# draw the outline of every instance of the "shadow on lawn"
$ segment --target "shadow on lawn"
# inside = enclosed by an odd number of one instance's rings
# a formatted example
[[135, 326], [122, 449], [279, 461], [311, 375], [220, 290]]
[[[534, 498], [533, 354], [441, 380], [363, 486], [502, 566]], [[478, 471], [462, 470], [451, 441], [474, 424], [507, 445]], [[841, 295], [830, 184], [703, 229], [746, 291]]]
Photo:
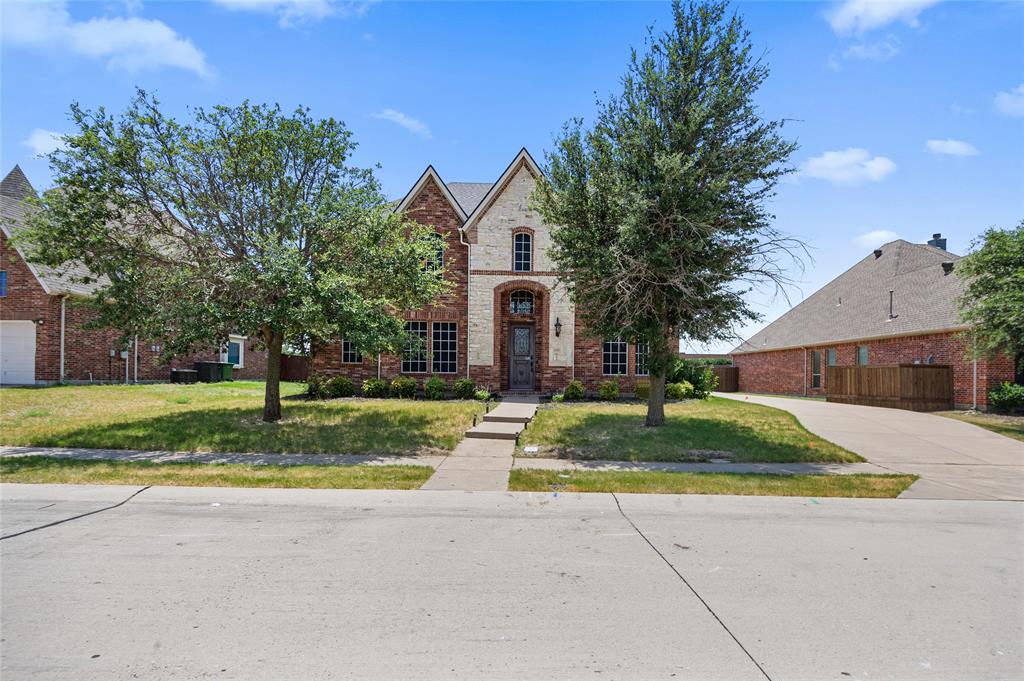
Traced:
[[[727, 458], [736, 462], [783, 462], [862, 461], [860, 457], [804, 431], [794, 419], [759, 423], [756, 427], [726, 419], [668, 416], [664, 427], [645, 428], [643, 415], [626, 414], [587, 413], [581, 417], [552, 430], [545, 440], [560, 458], [625, 460], [630, 461], [698, 461], [713, 458]], [[528, 445], [530, 438], [528, 429], [522, 441]]]
[[290, 403], [284, 410], [282, 420], [276, 423], [265, 423], [261, 420], [262, 410], [258, 408], [197, 408], [150, 417], [84, 426], [33, 439], [33, 446], [155, 450], [233, 452], [370, 454], [409, 454], [418, 449], [430, 447], [453, 448], [459, 436], [446, 435], [442, 419], [430, 418], [428, 414], [396, 409], [377, 410], [339, 404], [325, 410], [321, 404]]

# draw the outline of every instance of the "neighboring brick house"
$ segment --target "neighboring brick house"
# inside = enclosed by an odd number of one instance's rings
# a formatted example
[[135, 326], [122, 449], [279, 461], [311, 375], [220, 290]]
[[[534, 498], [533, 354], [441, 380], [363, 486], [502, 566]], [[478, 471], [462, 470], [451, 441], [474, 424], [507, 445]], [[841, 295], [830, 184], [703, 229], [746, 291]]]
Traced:
[[964, 292], [965, 282], [957, 274], [956, 262], [961, 257], [945, 250], [946, 242], [938, 233], [926, 244], [915, 244], [899, 239], [882, 246], [733, 350], [733, 362], [739, 369], [739, 391], [801, 395], [824, 395], [829, 365], [920, 363], [949, 365], [953, 368], [954, 401], [957, 408], [987, 407], [987, 392], [1004, 381], [1015, 381], [1014, 358], [1007, 356], [973, 361], [964, 331], [969, 330], [958, 315], [957, 298]]
[[0, 352], [0, 385], [50, 384], [60, 382], [141, 382], [169, 380], [171, 366], [190, 368], [195, 360], [236, 361], [235, 376], [239, 378], [260, 378], [265, 376], [265, 352], [254, 347], [248, 338], [234, 335], [223, 352], [214, 351], [177, 358], [169, 365], [160, 361], [160, 345], [134, 338], [128, 348], [118, 344], [119, 333], [111, 329], [89, 329], [84, 326], [95, 317], [93, 311], [84, 303], [102, 284], [82, 284], [78, 279], [88, 272], [76, 265], [60, 271], [27, 262], [20, 250], [8, 240], [23, 227], [27, 213], [33, 208], [24, 200], [36, 194], [20, 167], [16, 166], [0, 183]]
[[557, 392], [575, 377], [593, 391], [602, 380], [617, 380], [623, 392], [632, 392], [638, 378], [646, 379], [644, 347], [625, 340], [604, 341], [590, 336], [578, 327], [573, 306], [547, 253], [551, 243], [549, 227], [529, 204], [541, 170], [524, 148], [494, 183], [445, 183], [431, 165], [395, 208], [413, 220], [432, 227], [444, 242], [446, 275], [454, 285], [451, 294], [429, 307], [405, 314], [408, 329], [424, 336], [426, 351], [405, 353], [401, 356], [362, 356], [344, 340], [314, 349], [312, 366], [314, 373], [348, 376], [357, 380], [378, 376], [389, 380], [400, 374], [423, 380], [436, 374], [449, 382], [467, 376], [493, 392]]

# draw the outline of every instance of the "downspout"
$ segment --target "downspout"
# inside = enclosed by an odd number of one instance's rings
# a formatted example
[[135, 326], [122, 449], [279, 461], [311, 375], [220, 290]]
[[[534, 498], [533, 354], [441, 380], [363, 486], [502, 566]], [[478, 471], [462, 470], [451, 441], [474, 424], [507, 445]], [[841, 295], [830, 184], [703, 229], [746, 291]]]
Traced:
[[133, 378], [133, 382], [137, 384], [138, 382], [138, 365], [139, 361], [138, 338], [137, 334], [134, 338], [134, 361]]
[[467, 291], [466, 295], [467, 305], [467, 312], [465, 320], [466, 346], [465, 352], [466, 374], [466, 378], [470, 379], [470, 325], [469, 321], [471, 264], [472, 255], [471, 246], [464, 238], [462, 227], [458, 227], [460, 245], [461, 244], [467, 247], [467, 274], [466, 285]]
[[65, 377], [65, 331], [66, 309], [66, 303], [67, 295], [61, 296], [60, 321], [59, 366], [59, 382], [63, 384]]
[[976, 341], [976, 336], [972, 334], [972, 410], [976, 411], [978, 406], [977, 401], [977, 364]]
[[803, 352], [803, 396], [807, 397], [807, 352], [806, 347], [802, 346], [801, 348]]
[[381, 355], [379, 352], [377, 355], [377, 378], [380, 379], [381, 377]]

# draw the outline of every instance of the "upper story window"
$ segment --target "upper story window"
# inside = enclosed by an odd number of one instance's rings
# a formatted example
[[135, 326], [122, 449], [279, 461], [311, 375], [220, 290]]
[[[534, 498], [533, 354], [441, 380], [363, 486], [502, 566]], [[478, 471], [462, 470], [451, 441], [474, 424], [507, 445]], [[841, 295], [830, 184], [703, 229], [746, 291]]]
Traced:
[[534, 296], [530, 291], [520, 290], [512, 291], [510, 298], [510, 313], [515, 314], [533, 314], [534, 310]]
[[516, 272], [527, 272], [532, 270], [533, 236], [526, 232], [519, 232], [513, 235], [513, 270]]
[[436, 232], [431, 235], [433, 243], [433, 255], [425, 264], [425, 268], [432, 271], [438, 271], [442, 269], [444, 265], [445, 240], [442, 234]]

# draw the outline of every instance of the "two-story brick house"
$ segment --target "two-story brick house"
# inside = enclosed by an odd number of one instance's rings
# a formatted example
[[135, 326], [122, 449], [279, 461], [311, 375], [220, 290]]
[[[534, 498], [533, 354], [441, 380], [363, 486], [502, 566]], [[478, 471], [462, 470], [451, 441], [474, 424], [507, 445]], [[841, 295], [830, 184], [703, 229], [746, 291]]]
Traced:
[[531, 196], [542, 171], [524, 148], [493, 183], [444, 182], [432, 166], [428, 167], [395, 208], [417, 222], [431, 226], [443, 240], [446, 275], [454, 285], [451, 293], [433, 306], [406, 313], [407, 329], [424, 337], [425, 350], [408, 351], [401, 356], [363, 356], [344, 339], [314, 350], [313, 372], [357, 379], [409, 375], [421, 380], [437, 374], [449, 382], [466, 376], [493, 391], [556, 392], [575, 377], [593, 391], [602, 380], [617, 380], [622, 390], [631, 393], [638, 379], [646, 379], [645, 347], [624, 339], [605, 340], [589, 336], [577, 323], [574, 307], [548, 255], [551, 228], [531, 206]]

